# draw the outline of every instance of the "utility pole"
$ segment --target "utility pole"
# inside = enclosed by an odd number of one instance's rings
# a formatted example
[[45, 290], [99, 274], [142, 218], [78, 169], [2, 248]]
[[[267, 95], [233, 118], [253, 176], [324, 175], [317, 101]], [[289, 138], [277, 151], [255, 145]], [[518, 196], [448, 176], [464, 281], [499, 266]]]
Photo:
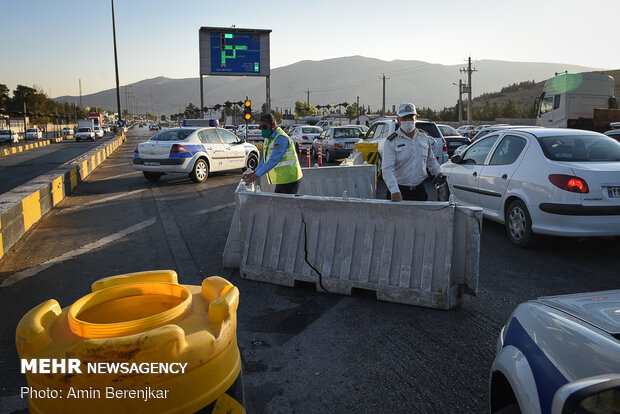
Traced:
[[359, 96], [356, 97], [356, 101], [357, 119], [356, 124], [359, 125], [360, 123], [359, 117], [360, 117], [359, 99]]
[[81, 108], [83, 107], [82, 102], [82, 94], [81, 79], [79, 79], [79, 103]]
[[458, 120], [460, 126], [462, 123], [462, 100], [463, 88], [462, 79], [459, 79], [459, 84], [453, 83], [453, 85], [458, 86], [459, 90], [458, 105]]
[[307, 113], [308, 117], [310, 113], [310, 90], [308, 90], [307, 93], [307, 103], [306, 107], [308, 108]]
[[471, 67], [471, 56], [468, 59], [468, 64], [467, 68], [461, 68], [460, 72], [468, 74], [468, 82], [465, 86], [465, 90], [468, 94], [468, 104], [467, 109], [468, 115], [468, 124], [471, 124], [472, 120], [472, 96], [471, 77], [472, 73], [477, 71], [477, 69]]
[[114, 49], [115, 64], [116, 84], [116, 91], [117, 105], [119, 120], [122, 118], [122, 113], [120, 93], [120, 86], [118, 68], [117, 46], [116, 41], [115, 23], [114, 8], [114, 0], [111, 0], [112, 16], [113, 39]]
[[[381, 115], [384, 116], [385, 116], [385, 100], [386, 84], [385, 86], [386, 77], [384, 73], [381, 79], [382, 79], [383, 83], [382, 102], [382, 110]], [[387, 79], [389, 79], [388, 77]]]

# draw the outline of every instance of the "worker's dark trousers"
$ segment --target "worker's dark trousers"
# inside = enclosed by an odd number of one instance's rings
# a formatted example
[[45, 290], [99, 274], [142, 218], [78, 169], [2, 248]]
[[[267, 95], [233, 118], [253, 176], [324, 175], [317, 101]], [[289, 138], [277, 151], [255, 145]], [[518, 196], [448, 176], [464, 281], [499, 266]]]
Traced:
[[277, 184], [275, 188], [275, 193], [292, 194], [296, 194], [298, 190], [301, 180], [301, 179], [295, 182], [283, 184]]
[[[408, 201], [428, 201], [428, 196], [424, 186], [424, 182], [423, 182], [417, 186], [411, 187], [413, 186], [403, 186], [399, 185], [399, 189], [403, 198], [403, 200]], [[389, 190], [387, 192], [387, 199], [390, 200], [391, 198], [391, 194]]]

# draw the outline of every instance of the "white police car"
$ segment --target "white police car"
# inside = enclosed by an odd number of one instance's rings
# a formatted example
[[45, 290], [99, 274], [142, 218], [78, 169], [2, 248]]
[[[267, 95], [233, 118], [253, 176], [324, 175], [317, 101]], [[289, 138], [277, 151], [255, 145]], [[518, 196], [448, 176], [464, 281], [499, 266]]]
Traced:
[[563, 413], [620, 413], [620, 290], [545, 297], [520, 304], [502, 329], [497, 344], [497, 355], [492, 365], [490, 379], [490, 412], [495, 413]]
[[163, 174], [176, 173], [187, 173], [194, 182], [205, 182], [210, 172], [240, 169], [254, 169], [259, 163], [259, 152], [256, 146], [245, 142], [226, 129], [210, 127], [182, 127], [166, 129], [154, 135], [146, 142], [138, 144], [134, 151], [133, 165], [137, 170], [143, 171], [144, 177], [151, 181], [157, 181]]

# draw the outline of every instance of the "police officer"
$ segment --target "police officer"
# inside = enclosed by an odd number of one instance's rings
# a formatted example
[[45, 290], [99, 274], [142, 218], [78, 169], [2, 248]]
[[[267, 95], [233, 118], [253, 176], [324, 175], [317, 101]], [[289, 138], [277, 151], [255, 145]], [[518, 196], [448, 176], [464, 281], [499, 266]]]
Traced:
[[426, 201], [428, 197], [424, 185], [427, 175], [427, 169], [437, 178], [443, 177], [440, 167], [433, 153], [431, 143], [432, 137], [428, 136], [425, 132], [415, 128], [417, 114], [415, 106], [411, 103], [403, 103], [398, 107], [397, 118], [399, 126], [398, 130], [389, 136], [384, 144], [382, 170], [384, 182], [388, 188], [387, 198], [394, 202], [405, 200], [414, 201]]
[[260, 117], [259, 126], [263, 138], [265, 138], [263, 149], [263, 158], [254, 171], [249, 171], [244, 174], [242, 178], [246, 184], [250, 184], [256, 180], [261, 176], [266, 174], [270, 184], [276, 184], [275, 193], [296, 194], [302, 177], [302, 173], [295, 149], [295, 145], [292, 139], [279, 127], [277, 127], [275, 118], [271, 113], [264, 114]]

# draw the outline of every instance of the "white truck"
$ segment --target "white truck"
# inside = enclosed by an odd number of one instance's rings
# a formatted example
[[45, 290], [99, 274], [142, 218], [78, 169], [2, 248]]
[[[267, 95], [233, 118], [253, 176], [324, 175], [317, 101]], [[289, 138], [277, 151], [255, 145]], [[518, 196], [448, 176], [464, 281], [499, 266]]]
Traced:
[[95, 141], [96, 137], [95, 130], [95, 120], [91, 118], [89, 119], [78, 120], [78, 129], [75, 134], [75, 138], [76, 142], [80, 141], [85, 140]]
[[614, 96], [614, 80], [612, 76], [596, 73], [578, 73], [574, 74], [562, 73], [546, 81], [543, 91], [537, 100], [538, 115], [537, 120], [537, 126], [547, 127], [584, 129], [602, 132], [609, 130], [611, 122], [620, 121], [620, 112], [617, 108], [617, 102]]

